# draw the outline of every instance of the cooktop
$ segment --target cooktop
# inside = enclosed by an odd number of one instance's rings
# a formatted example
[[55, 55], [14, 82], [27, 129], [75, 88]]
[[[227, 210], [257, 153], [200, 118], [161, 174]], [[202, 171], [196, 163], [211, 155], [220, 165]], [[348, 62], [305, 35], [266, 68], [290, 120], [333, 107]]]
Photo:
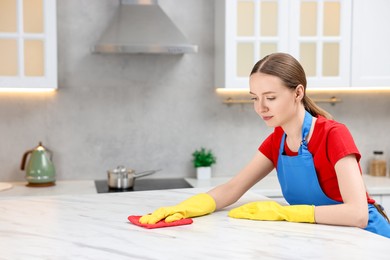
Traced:
[[98, 193], [121, 192], [143, 191], [148, 190], [159, 190], [170, 189], [189, 188], [193, 187], [187, 183], [184, 178], [167, 178], [159, 179], [137, 179], [135, 180], [133, 188], [127, 189], [113, 189], [108, 186], [107, 180], [95, 180], [95, 185]]

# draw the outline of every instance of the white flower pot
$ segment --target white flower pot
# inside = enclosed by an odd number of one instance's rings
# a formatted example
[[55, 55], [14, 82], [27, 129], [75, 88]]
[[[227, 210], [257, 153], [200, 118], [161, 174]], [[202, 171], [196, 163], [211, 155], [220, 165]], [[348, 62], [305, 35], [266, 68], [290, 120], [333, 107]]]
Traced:
[[211, 167], [197, 167], [196, 169], [196, 173], [197, 179], [210, 179], [211, 177]]

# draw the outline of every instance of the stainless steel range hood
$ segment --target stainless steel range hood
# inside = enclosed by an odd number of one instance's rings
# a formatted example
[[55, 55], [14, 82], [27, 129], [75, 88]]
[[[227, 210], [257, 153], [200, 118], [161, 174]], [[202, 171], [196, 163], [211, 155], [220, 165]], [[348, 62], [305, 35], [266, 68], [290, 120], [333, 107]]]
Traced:
[[190, 44], [181, 32], [159, 6], [157, 0], [121, 0], [117, 13], [96, 45], [92, 47], [92, 51], [96, 53], [139, 53], [162, 54], [173, 54], [196, 53], [198, 48], [196, 45]]

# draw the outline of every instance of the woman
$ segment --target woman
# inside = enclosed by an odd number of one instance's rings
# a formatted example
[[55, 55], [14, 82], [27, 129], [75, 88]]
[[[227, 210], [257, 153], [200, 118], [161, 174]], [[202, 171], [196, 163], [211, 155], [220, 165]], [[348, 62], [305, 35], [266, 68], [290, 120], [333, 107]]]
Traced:
[[259, 220], [284, 220], [298, 222], [316, 223], [359, 227], [390, 238], [390, 225], [384, 216], [380, 214], [380, 209], [374, 206], [375, 201], [368, 196], [362, 179], [359, 161], [361, 156], [348, 130], [344, 125], [332, 120], [330, 114], [320, 108], [306, 96], [306, 78], [303, 68], [296, 59], [286, 53], [276, 53], [267, 56], [255, 64], [250, 76], [250, 93], [254, 102], [255, 110], [268, 126], [274, 127], [274, 131], [261, 145], [251, 161], [234, 177], [230, 181], [215, 188], [206, 193], [196, 195], [175, 206], [161, 208], [149, 215], [143, 216], [139, 221], [144, 224], [153, 224], [163, 219], [168, 222], [190, 217], [205, 215], [234, 203], [251, 187], [276, 168], [278, 177], [284, 197], [290, 206], [282, 206], [272, 201], [252, 202], [229, 211], [229, 217]]

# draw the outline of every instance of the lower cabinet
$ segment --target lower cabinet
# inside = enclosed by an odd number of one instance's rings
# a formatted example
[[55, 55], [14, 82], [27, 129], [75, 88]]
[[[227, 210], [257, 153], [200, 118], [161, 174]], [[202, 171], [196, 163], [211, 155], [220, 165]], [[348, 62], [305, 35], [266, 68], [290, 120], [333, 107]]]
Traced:
[[390, 195], [382, 195], [381, 198], [381, 204], [385, 209], [388, 215], [390, 212]]
[[376, 196], [371, 196], [377, 203], [382, 205], [385, 209], [388, 215], [390, 212], [390, 195], [374, 195]]

